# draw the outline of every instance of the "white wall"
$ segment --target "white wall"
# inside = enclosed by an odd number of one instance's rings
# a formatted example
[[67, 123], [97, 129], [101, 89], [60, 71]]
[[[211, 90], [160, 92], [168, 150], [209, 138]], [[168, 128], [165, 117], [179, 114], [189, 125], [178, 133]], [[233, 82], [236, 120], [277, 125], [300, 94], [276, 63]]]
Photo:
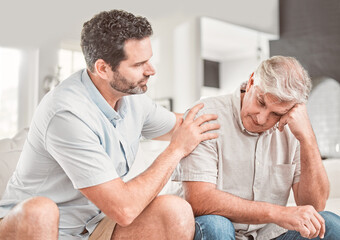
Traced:
[[[88, 20], [95, 14], [103, 10], [118, 9], [124, 9], [139, 15], [146, 16], [151, 22], [155, 31], [155, 38], [159, 39], [157, 73], [154, 84], [150, 89], [151, 93], [155, 98], [172, 97], [175, 102], [183, 102], [182, 106], [175, 105], [175, 110], [182, 110], [190, 102], [197, 98], [195, 77], [200, 82], [196, 68], [188, 65], [193, 63], [198, 55], [190, 53], [197, 46], [195, 41], [188, 49], [180, 50], [181, 45], [175, 42], [185, 41], [185, 35], [182, 40], [176, 37], [176, 28], [182, 24], [189, 23], [191, 29], [195, 29], [194, 23], [199, 16], [208, 16], [266, 32], [273, 33], [278, 33], [278, 0], [241, 0], [237, 1], [229, 0], [215, 0], [159, 1], [155, 0], [135, 1], [121, 1], [101, 0], [95, 1], [75, 0], [69, 1], [65, 0], [53, 1], [40, 0], [22, 1], [8, 1], [0, 0], [0, 27], [1, 31], [0, 46], [23, 48], [38, 49], [39, 53], [38, 57], [38, 68], [32, 66], [31, 73], [38, 69], [38, 73], [28, 77], [26, 81], [33, 81], [32, 77], [37, 78], [39, 85], [39, 100], [43, 96], [42, 83], [45, 76], [55, 72], [57, 61], [57, 53], [62, 41], [79, 41], [81, 28], [84, 21]], [[181, 89], [181, 84], [176, 84], [175, 77], [181, 76], [182, 72], [176, 72], [179, 56], [186, 56], [185, 50], [189, 50], [187, 61], [194, 61], [189, 63], [183, 60], [183, 64], [187, 64], [188, 73], [190, 77], [190, 86]], [[185, 100], [180, 99], [184, 96], [193, 94]], [[31, 61], [37, 61], [34, 56]], [[199, 62], [193, 64], [199, 67]]]
[[239, 87], [242, 82], [248, 81], [249, 78], [251, 74], [255, 70], [259, 63], [255, 55], [251, 58], [244, 58], [226, 61], [222, 62], [220, 67], [221, 77], [221, 90], [223, 90], [223, 93], [231, 93], [235, 91], [235, 89]]
[[201, 96], [204, 97], [220, 95], [230, 93], [240, 86], [241, 83], [247, 81], [251, 73], [255, 70], [262, 60], [269, 58], [269, 40], [278, 39], [277, 35], [267, 33], [218, 20], [204, 17], [201, 20], [202, 58], [220, 63], [220, 67], [219, 71], [220, 77], [220, 88], [202, 87]]

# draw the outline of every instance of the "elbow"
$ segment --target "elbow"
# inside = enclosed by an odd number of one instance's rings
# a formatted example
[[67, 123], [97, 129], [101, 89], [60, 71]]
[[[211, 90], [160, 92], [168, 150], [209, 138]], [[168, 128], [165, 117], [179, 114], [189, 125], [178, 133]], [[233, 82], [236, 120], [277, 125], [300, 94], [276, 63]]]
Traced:
[[324, 211], [324, 210], [326, 206], [326, 202], [327, 198], [323, 198], [319, 197], [321, 198], [316, 199], [313, 201], [308, 201], [301, 204], [297, 204], [300, 205], [309, 205], [313, 206], [316, 211], [319, 212]]
[[328, 191], [324, 191], [324, 192], [321, 196], [320, 194], [319, 200], [314, 206], [314, 207], [318, 212], [323, 211], [324, 211], [324, 210], [326, 206], [327, 199], [329, 198], [329, 188]]
[[314, 205], [315, 210], [318, 212], [324, 211], [325, 207], [325, 204], [317, 204], [319, 205]]
[[188, 200], [187, 198], [187, 200], [191, 206], [193, 212], [195, 217], [209, 214], [207, 210], [202, 207], [202, 204], [199, 204], [194, 201]]
[[314, 207], [317, 212], [319, 212], [324, 211], [324, 210], [326, 206], [326, 199], [322, 200], [318, 201], [320, 202], [314, 204]]
[[114, 215], [115, 215], [114, 220], [115, 218], [116, 223], [122, 227], [126, 227], [130, 226], [137, 217], [138, 217], [139, 213], [132, 207], [123, 207], [125, 208], [118, 209]]

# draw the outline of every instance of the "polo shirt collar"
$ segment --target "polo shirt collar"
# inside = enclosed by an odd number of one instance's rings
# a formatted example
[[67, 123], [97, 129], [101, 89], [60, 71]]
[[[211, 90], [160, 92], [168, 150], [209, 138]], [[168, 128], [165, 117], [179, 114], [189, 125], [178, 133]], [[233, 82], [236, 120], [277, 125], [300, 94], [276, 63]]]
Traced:
[[90, 97], [107, 118], [109, 121], [114, 123], [119, 120], [123, 119], [125, 116], [127, 111], [126, 106], [126, 101], [124, 97], [122, 98], [117, 102], [118, 106], [118, 112], [117, 112], [112, 108], [101, 94], [93, 83], [91, 79], [88, 74], [87, 69], [84, 69], [82, 75], [82, 81], [88, 92]]

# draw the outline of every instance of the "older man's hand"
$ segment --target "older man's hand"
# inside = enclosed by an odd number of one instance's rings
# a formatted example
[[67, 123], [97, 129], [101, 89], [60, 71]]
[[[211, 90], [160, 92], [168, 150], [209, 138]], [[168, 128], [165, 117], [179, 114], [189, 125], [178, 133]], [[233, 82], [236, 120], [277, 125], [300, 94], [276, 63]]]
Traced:
[[323, 238], [325, 233], [325, 221], [321, 215], [317, 212], [313, 206], [307, 205], [306, 206], [286, 207], [280, 211], [276, 219], [275, 223], [286, 229], [290, 230], [294, 230], [300, 233], [302, 237], [308, 238], [310, 239], [318, 237]]
[[294, 135], [300, 142], [314, 138], [314, 133], [308, 116], [307, 109], [305, 104], [296, 104], [292, 109], [283, 116], [281, 118], [278, 125], [278, 130], [283, 131], [284, 126], [287, 124]]

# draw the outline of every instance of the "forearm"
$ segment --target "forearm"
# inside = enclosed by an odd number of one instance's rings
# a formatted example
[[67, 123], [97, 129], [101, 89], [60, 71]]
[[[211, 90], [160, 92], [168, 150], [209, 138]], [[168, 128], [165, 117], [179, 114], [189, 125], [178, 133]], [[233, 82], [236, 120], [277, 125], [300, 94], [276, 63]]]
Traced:
[[298, 231], [305, 237], [309, 237], [315, 234], [322, 237], [324, 233], [325, 227], [323, 218], [320, 216], [312, 206], [297, 206], [287, 207], [264, 202], [250, 201], [216, 189], [216, 185], [214, 184], [202, 182], [184, 182], [185, 197], [192, 206], [194, 213], [197, 216], [211, 214], [223, 216], [236, 223], [253, 224], [261, 224], [274, 223], [286, 229]]
[[218, 129], [220, 125], [207, 123], [202, 126], [202, 123], [207, 122], [212, 120], [216, 120], [217, 116], [213, 114], [206, 114], [194, 119], [197, 113], [203, 106], [203, 104], [198, 104], [189, 111], [186, 119], [173, 134], [170, 144], [166, 149], [154, 162], [146, 171], [133, 179], [125, 183], [120, 178], [116, 178], [110, 181], [98, 185], [80, 189], [81, 192], [109, 217], [113, 219], [122, 226], [128, 226], [151, 202], [159, 193], [169, 179], [173, 171], [181, 159], [189, 154], [201, 142], [219, 137], [216, 133], [211, 133], [207, 131]]
[[284, 125], [287, 124], [293, 134], [300, 143], [300, 171], [301, 169], [300, 178], [300, 182], [293, 187], [295, 198], [297, 205], [312, 205], [317, 211], [323, 210], [329, 194], [329, 182], [324, 168], [321, 159], [317, 144], [316, 138], [309, 119], [306, 106], [305, 104], [296, 104], [291, 110], [280, 119], [278, 128], [282, 130]]
[[126, 196], [122, 197], [125, 206], [132, 206], [132, 215], [137, 216], [142, 212], [145, 208], [159, 193], [168, 181], [172, 173], [181, 159], [182, 157], [181, 152], [169, 145], [158, 157], [149, 168], [142, 173], [136, 177], [132, 179], [125, 184], [125, 191]]
[[187, 198], [187, 199], [192, 206], [195, 216], [206, 215], [211, 214], [224, 216], [233, 222], [249, 224], [261, 224], [275, 222], [278, 218], [278, 216], [284, 207], [264, 202], [259, 202], [243, 199], [234, 195], [215, 189], [211, 189], [200, 194], [194, 197], [194, 196]]
[[299, 181], [296, 197], [296, 201], [297, 205], [312, 205], [319, 211], [323, 210], [325, 206], [326, 201], [329, 195], [329, 183], [326, 172], [322, 163], [316, 140], [314, 134], [313, 136], [304, 141], [300, 141], [300, 154], [301, 168], [300, 183]]

